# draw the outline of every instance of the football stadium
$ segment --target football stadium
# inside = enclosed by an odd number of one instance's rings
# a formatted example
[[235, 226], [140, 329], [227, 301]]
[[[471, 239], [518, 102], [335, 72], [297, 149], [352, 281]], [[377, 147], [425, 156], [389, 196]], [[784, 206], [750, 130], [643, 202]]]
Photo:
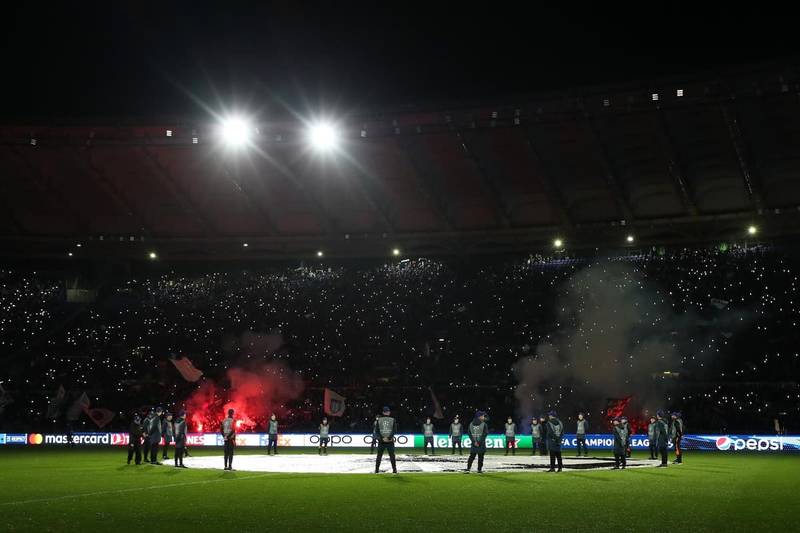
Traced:
[[[249, 531], [800, 531], [795, 515], [800, 462], [800, 65], [779, 17], [730, 10], [713, 29], [674, 11], [648, 26], [635, 14], [541, 8], [535, 32], [502, 29], [520, 15], [513, 7], [421, 15], [419, 9], [270, 3], [141, 5], [122, 1], [113, 5], [21, 7], [11, 15], [5, 49], [16, 83], [5, 84], [0, 115], [0, 532]], [[716, 46], [734, 30], [773, 36], [763, 47]], [[664, 41], [682, 26], [684, 43]], [[486, 24], [491, 32], [463, 32]]]

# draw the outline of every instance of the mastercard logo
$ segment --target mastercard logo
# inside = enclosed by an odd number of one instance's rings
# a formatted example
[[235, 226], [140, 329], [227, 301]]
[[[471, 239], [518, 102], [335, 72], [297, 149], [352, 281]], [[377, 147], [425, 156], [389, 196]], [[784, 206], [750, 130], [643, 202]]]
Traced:
[[43, 440], [43, 438], [42, 434], [35, 433], [37, 434], [29, 434], [28, 439], [28, 443], [32, 445], [38, 445], [42, 444]]

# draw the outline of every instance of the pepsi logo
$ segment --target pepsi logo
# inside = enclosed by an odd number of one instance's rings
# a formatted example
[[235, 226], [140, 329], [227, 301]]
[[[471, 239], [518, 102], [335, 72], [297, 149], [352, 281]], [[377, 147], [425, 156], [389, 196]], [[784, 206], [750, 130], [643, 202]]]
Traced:
[[728, 436], [722, 436], [717, 438], [716, 442], [716, 446], [718, 450], [724, 451], [729, 450], [733, 442]]

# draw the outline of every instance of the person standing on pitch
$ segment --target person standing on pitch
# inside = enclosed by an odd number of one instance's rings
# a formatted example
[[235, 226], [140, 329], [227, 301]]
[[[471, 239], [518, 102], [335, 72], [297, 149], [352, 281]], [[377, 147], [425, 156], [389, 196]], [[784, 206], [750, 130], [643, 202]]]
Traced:
[[539, 452], [541, 456], [548, 456], [547, 439], [547, 429], [548, 429], [545, 416], [541, 415], [539, 418], [540, 435], [539, 444]]
[[370, 446], [370, 454], [374, 453], [375, 450], [380, 440], [380, 434], [378, 430], [378, 420], [381, 415], [376, 415], [373, 423], [372, 440]]
[[277, 416], [273, 413], [270, 418], [268, 425], [268, 455], [277, 455], [278, 426]]
[[394, 439], [398, 430], [396, 420], [390, 416], [391, 412], [389, 406], [384, 406], [382, 412], [382, 416], [379, 416], [376, 421], [379, 438], [375, 468], [375, 473], [378, 474], [384, 451], [388, 453], [393, 473], [397, 474]]
[[162, 460], [169, 460], [168, 453], [169, 445], [173, 438], [173, 417], [172, 413], [168, 412], [164, 416], [162, 423], [162, 427], [164, 438], [164, 445], [162, 457]]
[[428, 455], [427, 449], [429, 444], [431, 448], [431, 454], [435, 456], [434, 441], [434, 427], [430, 417], [427, 417], [426, 422], [422, 425], [424, 440], [424, 453]]
[[129, 427], [129, 439], [127, 460], [127, 464], [130, 464], [135, 455], [135, 464], [140, 465], [142, 460], [141, 451], [141, 443], [143, 431], [142, 421], [138, 413], [135, 413], [132, 421]]
[[324, 455], [327, 455], [327, 450], [330, 439], [329, 434], [330, 427], [328, 421], [327, 417], [324, 417], [319, 427], [319, 455], [323, 455], [323, 448], [324, 450]]
[[619, 418], [614, 418], [612, 430], [614, 441], [614, 447], [613, 449], [615, 465], [612, 469], [624, 469], [626, 466], [626, 454], [627, 430], [621, 422]]
[[656, 425], [657, 421], [655, 416], [651, 416], [649, 420], [648, 429], [648, 438], [650, 457], [651, 461], [656, 459], [656, 444], [655, 435]]
[[531, 420], [531, 455], [536, 455], [536, 453], [539, 441], [541, 438], [541, 427], [539, 424], [538, 418], [534, 416]]
[[586, 435], [588, 432], [588, 422], [585, 418], [585, 416], [582, 412], [578, 414], [576, 426], [577, 457], [581, 457], [581, 449], [585, 457], [588, 457], [588, 449], [586, 443]]
[[482, 473], [484, 458], [486, 451], [486, 439], [488, 435], [488, 427], [486, 423], [487, 417], [485, 412], [481, 411], [477, 411], [473, 420], [469, 426], [469, 434], [471, 441], [470, 453], [468, 460], [466, 472], [470, 472], [474, 460], [477, 456], [478, 461], [477, 472]]
[[450, 426], [449, 434], [452, 444], [452, 451], [451, 455], [455, 455], [456, 445], [459, 450], [459, 455], [463, 455], [462, 448], [462, 425], [458, 416], [456, 416]]
[[151, 407], [147, 412], [142, 424], [143, 431], [142, 433], [143, 441], [142, 445], [143, 449], [143, 457], [145, 463], [150, 463], [150, 436], [152, 421], [155, 415], [154, 411]]
[[184, 454], [187, 436], [187, 426], [185, 418], [185, 411], [180, 411], [177, 418], [174, 422], [173, 431], [175, 445], [174, 456], [175, 467], [186, 468], [183, 463]]
[[235, 436], [234, 409], [228, 409], [226, 418], [222, 421], [220, 430], [222, 435], [224, 446], [224, 470], [232, 470], [232, 462], [234, 454], [235, 440]]
[[[188, 440], [184, 443], [183, 452], [183, 457], [191, 457], [188, 446]], [[189, 424], [188, 426], [188, 421], [186, 422], [187, 426], [187, 433], [188, 435]], [[183, 411], [184, 413], [184, 420], [186, 419], [185, 415], [185, 411]]]
[[555, 472], [555, 466], [557, 461], [558, 465], [557, 473], [562, 471], [563, 463], [561, 449], [561, 442], [563, 434], [563, 425], [557, 417], [556, 411], [549, 411], [548, 416], [546, 435], [547, 445], [550, 457], [550, 468], [547, 472]]
[[661, 464], [657, 467], [667, 467], [669, 430], [665, 418], [665, 413], [658, 411], [657, 414], [657, 419], [654, 436], [656, 444], [656, 447], [661, 457]]
[[513, 417], [509, 416], [505, 424], [505, 455], [508, 456], [510, 447], [513, 456], [515, 455], [516, 449], [516, 425], [513, 421]]
[[684, 434], [684, 426], [680, 412], [673, 412], [671, 415], [672, 421], [670, 437], [673, 443], [676, 458], [673, 462], [673, 464], [682, 464], [682, 459], [683, 455], [681, 445], [681, 441]]
[[159, 454], [158, 456], [160, 442], [162, 437], [162, 421], [161, 416], [164, 410], [160, 407], [157, 407], [155, 411], [155, 416], [152, 418], [149, 432], [150, 446], [150, 452], [151, 456], [150, 463], [155, 465], [159, 465]]
[[626, 432], [625, 454], [626, 458], [630, 458], [632, 454], [631, 441], [632, 436], [633, 432], [629, 421], [627, 417], [623, 415], [620, 421], [620, 425], [625, 428]]

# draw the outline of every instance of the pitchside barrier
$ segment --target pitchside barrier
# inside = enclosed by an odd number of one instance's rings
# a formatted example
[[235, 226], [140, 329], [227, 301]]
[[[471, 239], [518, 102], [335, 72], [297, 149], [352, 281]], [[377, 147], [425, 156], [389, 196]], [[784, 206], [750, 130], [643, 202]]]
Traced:
[[[800, 436], [738, 435], [684, 435], [681, 446], [688, 450], [740, 452], [800, 452]], [[68, 434], [35, 433], [25, 434], [0, 433], [0, 444], [9, 446], [62, 445], [70, 444]], [[76, 446], [126, 446], [129, 441], [128, 433], [73, 433], [72, 444]], [[372, 434], [330, 434], [330, 447], [358, 448], [369, 447], [372, 442]], [[318, 447], [320, 437], [316, 434], [279, 434], [278, 447]], [[221, 434], [205, 433], [192, 433], [187, 436], [187, 445], [191, 447], [202, 446], [223, 446]], [[609, 434], [590, 434], [585, 436], [589, 450], [612, 450], [614, 438]], [[266, 447], [269, 435], [261, 433], [243, 433], [236, 436], [237, 445], [248, 447]], [[400, 434], [395, 436], [395, 446], [399, 448], [422, 448], [425, 441], [422, 434]], [[649, 450], [649, 441], [646, 435], [634, 435], [630, 441], [634, 450]], [[487, 448], [505, 448], [506, 436], [493, 434], [487, 437]], [[436, 435], [433, 440], [436, 448], [451, 448], [452, 442], [448, 435]], [[576, 435], [565, 434], [562, 443], [562, 449], [576, 449]], [[516, 444], [519, 449], [528, 449], [532, 447], [531, 436], [516, 436]], [[462, 437], [462, 445], [467, 448], [470, 444], [469, 437]]]

